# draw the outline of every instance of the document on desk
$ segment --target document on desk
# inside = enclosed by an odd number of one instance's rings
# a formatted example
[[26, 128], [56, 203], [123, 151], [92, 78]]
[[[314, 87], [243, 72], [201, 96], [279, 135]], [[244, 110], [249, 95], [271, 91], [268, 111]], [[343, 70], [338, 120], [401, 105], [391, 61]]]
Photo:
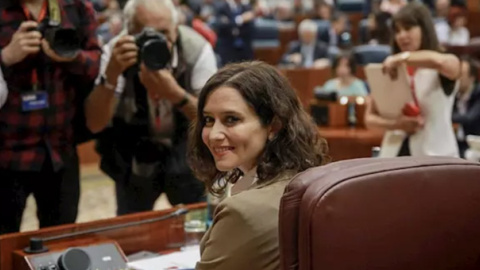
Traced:
[[176, 252], [161, 256], [132, 262], [128, 263], [128, 268], [136, 270], [156, 270], [189, 269], [195, 269], [196, 264], [200, 259], [200, 250], [198, 245], [194, 247], [190, 247], [178, 252]]
[[365, 66], [365, 73], [371, 92], [371, 96], [375, 103], [377, 109], [380, 116], [390, 119], [395, 119], [402, 115], [402, 110], [406, 103], [413, 101], [413, 98], [410, 87], [409, 79], [405, 65], [398, 66], [398, 75], [396, 80], [392, 80], [388, 74], [383, 74], [382, 68], [382, 64], [369, 64]]

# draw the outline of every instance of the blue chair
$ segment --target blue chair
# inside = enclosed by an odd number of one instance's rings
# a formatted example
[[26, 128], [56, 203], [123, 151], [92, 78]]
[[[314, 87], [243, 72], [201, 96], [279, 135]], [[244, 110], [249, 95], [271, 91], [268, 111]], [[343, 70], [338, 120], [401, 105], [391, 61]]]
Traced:
[[361, 45], [353, 48], [353, 54], [358, 65], [366, 65], [370, 63], [381, 63], [391, 54], [391, 50], [390, 46], [386, 45]]
[[253, 37], [253, 48], [279, 48], [280, 46], [279, 33], [279, 29], [277, 21], [273, 20], [263, 19], [260, 18], [255, 20], [254, 24], [255, 26], [255, 31]]
[[341, 51], [338, 47], [334, 46], [329, 46], [327, 52], [328, 59], [333, 63], [333, 62], [341, 52]]
[[337, 0], [336, 2], [336, 6], [339, 11], [346, 12], [360, 12], [364, 11], [364, 6], [366, 1], [371, 1], [369, 0]]

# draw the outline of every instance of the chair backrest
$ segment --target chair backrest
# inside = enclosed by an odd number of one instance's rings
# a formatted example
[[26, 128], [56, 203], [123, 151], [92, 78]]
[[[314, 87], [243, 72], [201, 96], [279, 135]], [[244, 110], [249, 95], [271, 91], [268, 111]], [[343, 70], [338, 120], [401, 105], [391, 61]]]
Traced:
[[328, 42], [328, 40], [322, 38], [327, 38], [329, 34], [330, 25], [330, 21], [326, 20], [315, 20], [315, 22], [317, 25], [317, 39], [322, 41], [324, 42]]
[[364, 10], [365, 0], [337, 0], [336, 3], [337, 9], [343, 12], [361, 12]]
[[386, 45], [361, 45], [355, 47], [353, 51], [354, 56], [357, 64], [362, 65], [366, 65], [370, 63], [381, 63], [391, 54], [391, 50], [390, 46]]
[[278, 22], [274, 20], [264, 19], [259, 18], [254, 20], [255, 29], [253, 37], [253, 44], [252, 44], [254, 48], [279, 47], [280, 46], [279, 33], [279, 29]]
[[279, 227], [281, 265], [282, 269], [326, 269], [330, 270], [345, 269], [423, 269], [480, 269], [480, 164], [452, 158], [421, 158], [403, 157], [387, 159], [383, 158], [350, 160], [338, 162], [308, 170], [296, 176], [287, 187], [281, 201]]

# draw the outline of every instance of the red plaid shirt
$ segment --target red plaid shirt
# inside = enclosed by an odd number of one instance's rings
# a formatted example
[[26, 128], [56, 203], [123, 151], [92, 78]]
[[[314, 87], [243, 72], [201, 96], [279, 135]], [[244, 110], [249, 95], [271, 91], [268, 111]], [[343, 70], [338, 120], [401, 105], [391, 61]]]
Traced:
[[[94, 80], [98, 74], [101, 49], [98, 43], [95, 32], [97, 25], [93, 8], [89, 1], [79, 0], [57, 0], [61, 10], [61, 23], [63, 27], [76, 27], [81, 35], [83, 50], [73, 62], [65, 63], [57, 63], [50, 60], [42, 53], [28, 57], [21, 62], [9, 67], [1, 66], [9, 92], [6, 104], [0, 110], [0, 168], [14, 170], [39, 171], [45, 162], [50, 160], [55, 170], [59, 169], [63, 166], [62, 155], [71, 154], [75, 151], [72, 122], [76, 107], [73, 101], [77, 91], [91, 91], [91, 89], [82, 89], [73, 85], [89, 80]], [[0, 51], [8, 45], [13, 35], [23, 21], [27, 20], [19, 0], [0, 0]], [[37, 68], [39, 89], [47, 91], [49, 96], [49, 108], [44, 110], [22, 112], [21, 94], [32, 90], [31, 80], [32, 72]], [[67, 8], [76, 8], [78, 12], [78, 21], [75, 26], [66, 12]]]

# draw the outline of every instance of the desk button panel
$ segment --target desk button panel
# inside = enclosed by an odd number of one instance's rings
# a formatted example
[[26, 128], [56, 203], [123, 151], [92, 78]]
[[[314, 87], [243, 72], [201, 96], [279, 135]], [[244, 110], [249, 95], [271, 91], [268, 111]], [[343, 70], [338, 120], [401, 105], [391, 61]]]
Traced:
[[[94, 245], [83, 247], [77, 247], [87, 253], [91, 261], [91, 265], [90, 269], [95, 270], [111, 270], [128, 269], [124, 258], [117, 248], [117, 246], [111, 243], [104, 243], [102, 244]], [[50, 252], [27, 256], [27, 259], [34, 270], [62, 270], [58, 265], [58, 259], [65, 253], [64, 252]]]

